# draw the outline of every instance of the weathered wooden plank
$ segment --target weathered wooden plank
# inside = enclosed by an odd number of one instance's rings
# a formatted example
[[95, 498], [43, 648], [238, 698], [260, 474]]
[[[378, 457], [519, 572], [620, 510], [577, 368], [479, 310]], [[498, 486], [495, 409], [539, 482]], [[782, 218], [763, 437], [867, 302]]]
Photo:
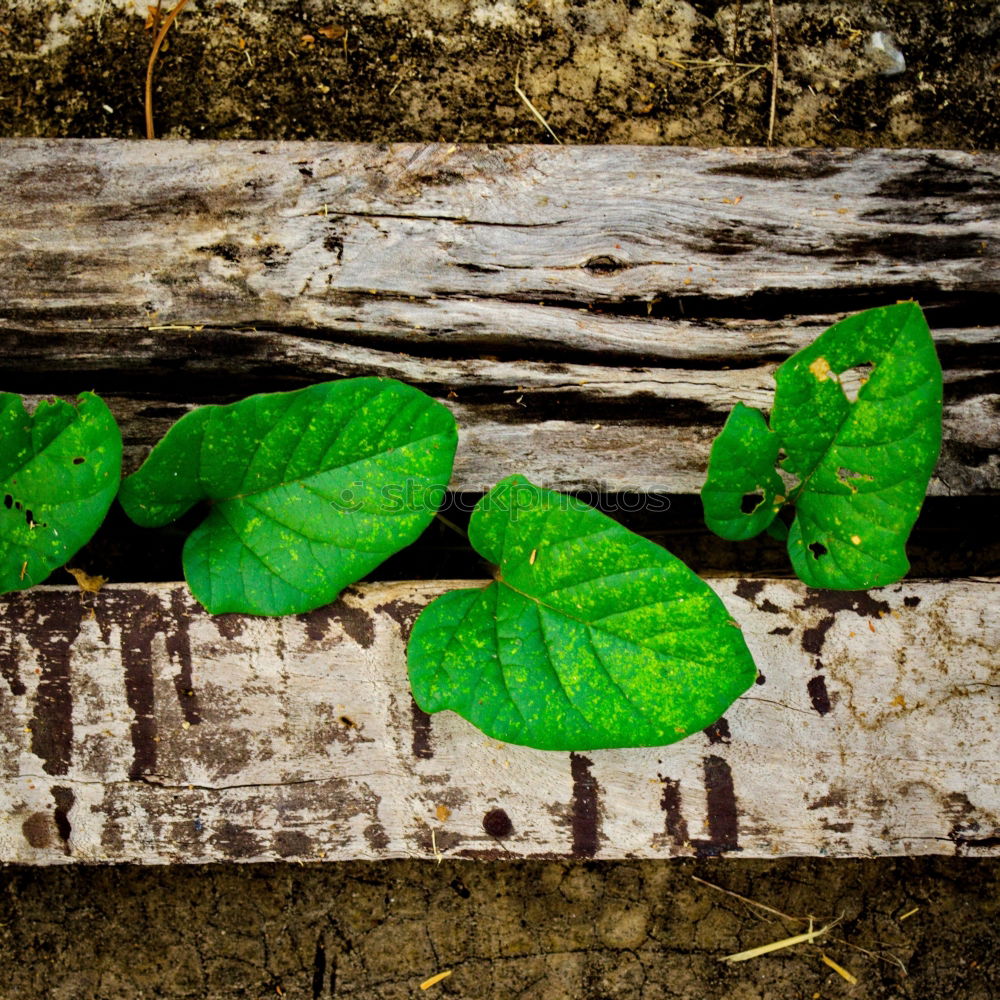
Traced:
[[490, 741], [451, 713], [427, 717], [413, 706], [405, 679], [404, 638], [418, 610], [449, 584], [370, 585], [349, 591], [340, 602], [306, 616], [278, 619], [204, 615], [181, 585], [113, 586], [92, 597], [68, 588], [41, 588], [4, 598], [0, 610], [0, 860], [36, 863], [418, 857], [657, 857], [718, 854], [775, 855], [1000, 854], [1000, 804], [996, 650], [1000, 644], [999, 580], [912, 581], [874, 593], [818, 592], [787, 581], [717, 579], [711, 582], [743, 626], [764, 678], [709, 731], [669, 748], [567, 754], [532, 751]]
[[1000, 287], [1000, 156], [948, 152], [699, 150], [631, 147], [548, 147], [365, 146], [344, 144], [47, 142], [0, 142], [0, 183], [8, 194], [0, 237], [0, 357], [9, 387], [40, 393], [95, 387], [105, 391], [122, 417], [132, 463], [188, 404], [374, 371], [407, 379], [452, 405], [466, 430], [452, 485], [477, 491], [513, 469], [558, 488], [692, 492], [701, 485], [709, 443], [730, 406], [739, 399], [766, 405], [774, 366], [844, 311], [915, 295], [927, 306], [946, 370], [945, 446], [931, 492], [959, 495], [1000, 489], [996, 300]]

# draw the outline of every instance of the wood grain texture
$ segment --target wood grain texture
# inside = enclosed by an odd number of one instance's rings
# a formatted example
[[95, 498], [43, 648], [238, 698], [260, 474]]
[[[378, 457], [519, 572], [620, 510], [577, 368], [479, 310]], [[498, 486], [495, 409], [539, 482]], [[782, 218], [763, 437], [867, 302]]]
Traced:
[[844, 312], [915, 296], [926, 306], [946, 371], [945, 444], [931, 493], [961, 495], [1000, 489], [997, 295], [1000, 283], [1000, 155], [934, 151], [732, 151], [633, 147], [541, 147], [375, 146], [308, 143], [161, 143], [0, 141], [0, 332], [0, 359], [8, 388], [40, 394], [98, 388], [123, 421], [129, 466], [189, 406], [341, 376], [378, 373], [403, 378], [452, 405], [464, 430], [452, 486], [479, 491], [514, 470], [553, 488], [693, 492], [700, 488], [710, 442], [735, 401], [768, 406], [774, 367]]
[[492, 742], [450, 712], [428, 717], [413, 705], [405, 678], [404, 639], [419, 609], [450, 584], [409, 583], [360, 587], [310, 615], [277, 619], [204, 615], [181, 585], [107, 587], [94, 597], [69, 588], [41, 588], [3, 598], [0, 616], [0, 861], [25, 863], [253, 861], [445, 856], [476, 858], [951, 854], [1000, 855], [1000, 804], [996, 650], [1000, 644], [999, 580], [905, 583], [873, 594], [819, 592], [788, 581], [719, 579], [711, 583], [741, 622], [764, 679], [710, 729], [670, 748], [565, 754], [533, 751]]

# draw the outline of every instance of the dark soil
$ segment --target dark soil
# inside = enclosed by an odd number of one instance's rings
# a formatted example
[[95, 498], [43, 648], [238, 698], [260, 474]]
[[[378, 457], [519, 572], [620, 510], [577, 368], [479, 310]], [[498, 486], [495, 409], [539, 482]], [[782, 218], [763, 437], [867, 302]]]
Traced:
[[[920, 1000], [995, 1000], [1000, 994], [1000, 861], [929, 858], [869, 861], [538, 863], [422, 863], [41, 869], [17, 867], [0, 870], [0, 997], [108, 1000], [131, 998], [378, 998], [451, 996], [477, 1000], [661, 1000], [823, 1000], [838, 997]], [[765, 68], [698, 66], [697, 59], [769, 64], [770, 32], [766, 3], [512, 0], [203, 2], [181, 14], [157, 67], [155, 97], [159, 132], [170, 137], [423, 141], [547, 142], [551, 139], [513, 89], [518, 68], [520, 85], [562, 141], [761, 145], [768, 137], [770, 78]], [[992, 0], [810, 2], [778, 2], [780, 75], [774, 142], [784, 145], [911, 146], [996, 149], [1000, 141], [1000, 7]], [[0, 10], [0, 136], [135, 137], [143, 135], [143, 79], [151, 41], [141, 19], [112, 0], [7, 0]], [[763, 921], [752, 908], [690, 880], [693, 872], [788, 913], [844, 920], [834, 933], [870, 952], [889, 953], [907, 969], [831, 941], [823, 950], [860, 979], [852, 988], [809, 945], [730, 967], [721, 956], [799, 931], [802, 925]], [[865, 48], [875, 30], [889, 30], [907, 60], [905, 73], [886, 77]], [[946, 572], [959, 573], [977, 544], [973, 529], [951, 540]], [[420, 981], [448, 969], [454, 974], [421, 994]]]
[[[116, 1000], [137, 997], [320, 1000], [345, 997], [385, 1000], [418, 996], [492, 1000], [824, 1000], [845, 997], [885, 1000], [994, 1000], [1000, 978], [997, 919], [1000, 914], [1000, 868], [991, 862], [951, 859], [882, 861], [685, 862], [464, 864], [393, 862], [379, 864], [212, 866], [203, 868], [8, 870], [0, 889], [0, 992], [5, 997], [44, 997], [53, 1000]], [[831, 934], [883, 957], [879, 959], [837, 941], [795, 948], [736, 965], [720, 963], [723, 956], [801, 932], [804, 925], [783, 921], [691, 880], [694, 874], [789, 914], [842, 919]], [[854, 988], [821, 960], [824, 953], [860, 980]], [[449, 969], [452, 975], [422, 994], [419, 983]]]
[[[155, 93], [159, 132], [169, 137], [501, 142], [552, 141], [515, 92], [515, 78], [563, 142], [716, 145], [764, 145], [769, 124], [771, 35], [766, 3], [582, 0], [576, 2], [461, 0], [350, 0], [336, 5], [313, 0], [246, 0], [193, 5], [179, 16], [157, 67]], [[777, 4], [780, 80], [774, 141], [780, 145], [907, 146], [992, 149], [1000, 136], [1000, 8], [993, 0], [806, 2]], [[143, 86], [151, 39], [142, 19], [106, 0], [103, 16], [77, 19], [72, 8], [101, 9], [101, 0], [8, 0], [0, 40], [0, 135], [74, 137], [143, 136]], [[906, 70], [896, 76], [883, 76], [884, 63], [867, 52], [873, 31], [887, 29], [906, 58]], [[698, 61], [724, 61], [725, 65], [705, 68]]]

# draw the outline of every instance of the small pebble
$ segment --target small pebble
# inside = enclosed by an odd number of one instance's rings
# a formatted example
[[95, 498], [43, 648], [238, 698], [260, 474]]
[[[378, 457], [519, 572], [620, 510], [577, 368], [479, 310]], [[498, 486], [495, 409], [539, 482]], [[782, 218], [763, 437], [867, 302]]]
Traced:
[[906, 62], [902, 52], [898, 48], [890, 34], [883, 31], [872, 32], [866, 47], [867, 54], [883, 76], [895, 76], [903, 73], [906, 68]]

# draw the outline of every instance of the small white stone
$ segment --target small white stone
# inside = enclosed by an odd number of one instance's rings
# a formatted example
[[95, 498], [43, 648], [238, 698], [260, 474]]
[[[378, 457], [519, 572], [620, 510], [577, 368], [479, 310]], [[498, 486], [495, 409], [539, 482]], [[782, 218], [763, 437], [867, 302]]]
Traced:
[[899, 50], [890, 34], [883, 31], [876, 31], [870, 36], [866, 48], [867, 55], [871, 58], [883, 76], [895, 76], [904, 72], [906, 68], [906, 63], [903, 53]]

